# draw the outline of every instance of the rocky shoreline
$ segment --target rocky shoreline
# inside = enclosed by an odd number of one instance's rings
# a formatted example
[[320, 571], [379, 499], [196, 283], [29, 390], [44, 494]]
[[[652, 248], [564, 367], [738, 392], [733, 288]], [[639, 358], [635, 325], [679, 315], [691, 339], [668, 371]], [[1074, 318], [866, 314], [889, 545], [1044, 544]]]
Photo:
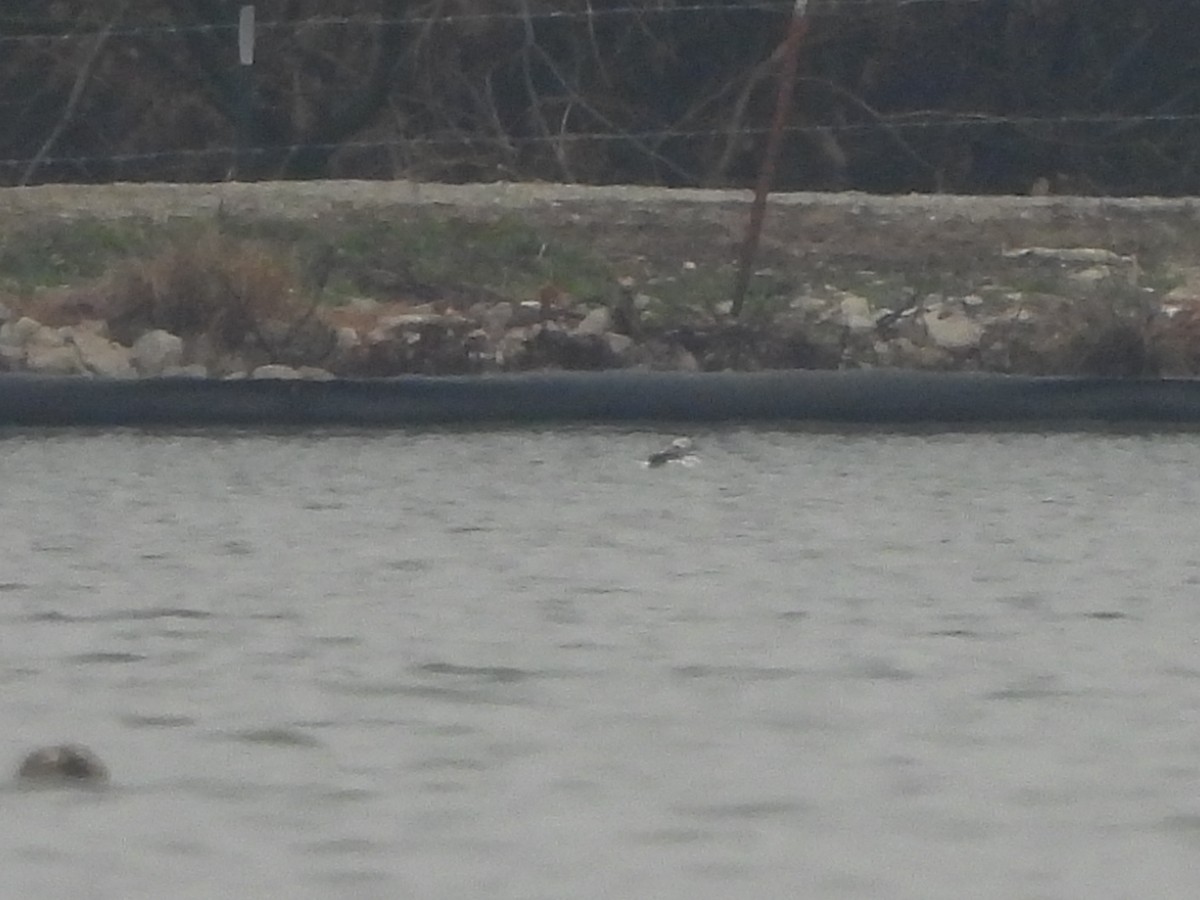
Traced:
[[[878, 367], [1033, 374], [1192, 375], [1200, 368], [1200, 271], [1189, 255], [1200, 242], [1200, 222], [1188, 203], [1007, 198], [849, 198], [845, 195], [785, 197], [773, 208], [757, 280], [760, 300], [735, 320], [728, 301], [681, 304], [691, 284], [726, 276], [744, 216], [744, 197], [736, 192], [661, 192], [622, 202], [619, 189], [536, 186], [507, 205], [483, 200], [494, 187], [394, 189], [363, 197], [361, 184], [292, 186], [293, 204], [265, 211], [268, 199], [288, 196], [289, 185], [162, 186], [77, 189], [73, 207], [33, 204], [39, 190], [61, 200], [72, 188], [0, 191], [0, 214], [13, 228], [89, 216], [148, 215], [132, 198], [160, 201], [165, 191], [183, 206], [201, 190], [221, 204], [254, 203], [250, 216], [304, 218], [319, 230], [354, 203], [391, 217], [435, 213], [488, 220], [515, 213], [548, 233], [590, 237], [612, 268], [613, 278], [585, 297], [550, 282], [532, 295], [508, 296], [488, 285], [401, 286], [329, 302], [256, 301], [252, 285], [234, 308], [220, 306], [232, 280], [204, 288], [205, 315], [193, 315], [201, 271], [237, 256], [230, 244], [213, 245], [210, 261], [174, 257], [165, 269], [0, 297], [0, 371], [124, 378], [156, 376], [311, 378], [615, 369], [691, 371]], [[183, 214], [170, 204], [149, 214], [170, 217]]]

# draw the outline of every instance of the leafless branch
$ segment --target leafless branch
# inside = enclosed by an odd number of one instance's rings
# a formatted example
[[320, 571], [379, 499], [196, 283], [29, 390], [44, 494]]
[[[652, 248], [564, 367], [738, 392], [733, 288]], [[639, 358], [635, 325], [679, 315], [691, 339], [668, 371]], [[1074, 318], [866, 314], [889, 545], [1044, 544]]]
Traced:
[[96, 62], [113, 29], [123, 16], [129, 0], [122, 0], [113, 15], [103, 28], [97, 33], [77, 75], [63, 112], [58, 121], [27, 166], [19, 182], [19, 187], [28, 185], [62, 133], [71, 121], [92, 74]]

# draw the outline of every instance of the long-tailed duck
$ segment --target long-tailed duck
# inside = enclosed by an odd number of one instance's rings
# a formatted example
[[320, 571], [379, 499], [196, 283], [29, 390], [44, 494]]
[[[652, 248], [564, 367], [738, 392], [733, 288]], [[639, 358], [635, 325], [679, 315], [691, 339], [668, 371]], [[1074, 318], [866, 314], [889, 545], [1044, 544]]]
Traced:
[[665, 449], [652, 453], [645, 462], [648, 467], [659, 467], [669, 462], [676, 461], [687, 463], [695, 461], [694, 451], [694, 443], [691, 438], [684, 437], [676, 439]]

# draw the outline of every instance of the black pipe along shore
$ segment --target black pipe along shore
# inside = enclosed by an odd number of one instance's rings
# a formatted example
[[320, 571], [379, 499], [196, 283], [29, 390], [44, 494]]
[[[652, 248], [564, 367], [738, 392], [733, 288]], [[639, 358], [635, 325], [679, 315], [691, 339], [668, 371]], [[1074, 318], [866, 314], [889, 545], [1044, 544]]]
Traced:
[[118, 379], [12, 374], [0, 375], [0, 426], [349, 426], [368, 427], [564, 423], [738, 422], [964, 426], [1008, 423], [1057, 427], [1088, 424], [1200, 425], [1200, 379], [1012, 376], [980, 373], [958, 374], [876, 369], [845, 371], [784, 370], [752, 373], [558, 372], [485, 376], [401, 376], [396, 378], [305, 380], [168, 377]]

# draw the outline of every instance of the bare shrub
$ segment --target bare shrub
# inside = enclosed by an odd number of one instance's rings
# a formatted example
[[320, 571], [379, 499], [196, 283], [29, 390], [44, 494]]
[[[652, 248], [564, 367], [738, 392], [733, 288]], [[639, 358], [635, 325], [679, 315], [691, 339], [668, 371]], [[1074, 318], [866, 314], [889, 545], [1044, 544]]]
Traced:
[[268, 244], [234, 238], [210, 230], [192, 241], [177, 242], [153, 258], [122, 263], [107, 276], [104, 289], [110, 332], [116, 340], [129, 344], [148, 329], [160, 328], [188, 339], [202, 338], [213, 351], [224, 353], [252, 353], [270, 362], [312, 361], [314, 351], [329, 352], [333, 334], [315, 315], [315, 303], [303, 296], [294, 267]]

